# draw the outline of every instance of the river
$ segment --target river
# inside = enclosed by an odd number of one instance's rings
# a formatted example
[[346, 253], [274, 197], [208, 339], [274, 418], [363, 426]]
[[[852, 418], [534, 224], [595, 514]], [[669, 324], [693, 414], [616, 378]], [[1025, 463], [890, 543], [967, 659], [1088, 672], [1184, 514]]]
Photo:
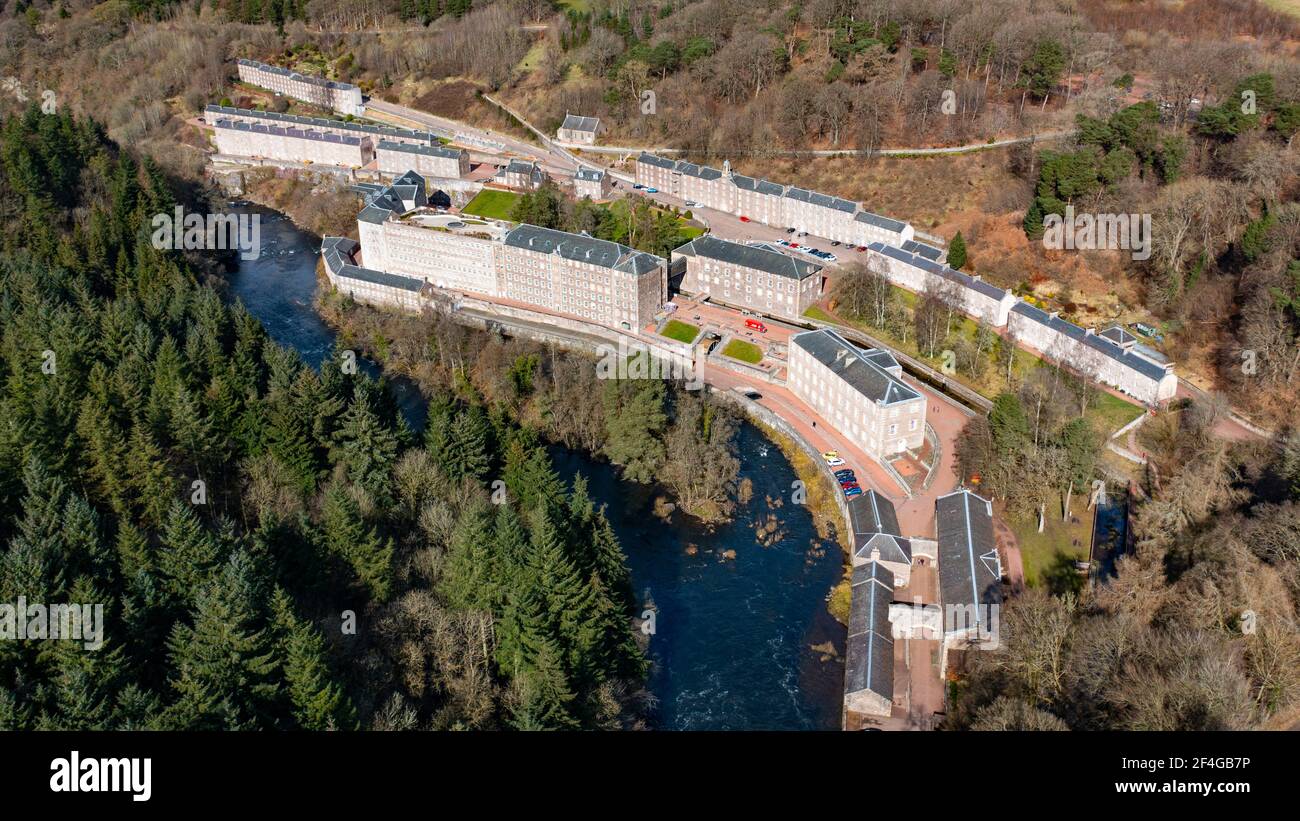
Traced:
[[[556, 467], [568, 482], [580, 472], [588, 478], [592, 497], [604, 505], [627, 555], [637, 593], [657, 611], [647, 650], [653, 664], [648, 686], [657, 699], [655, 727], [680, 730], [839, 729], [845, 629], [826, 614], [825, 597], [840, 575], [839, 547], [818, 537], [809, 510], [790, 501], [795, 472], [781, 452], [747, 421], [737, 437], [742, 477], [753, 483], [752, 499], [732, 521], [712, 529], [678, 513], [667, 522], [653, 517], [654, 498], [663, 491], [621, 480], [612, 466], [573, 452], [551, 448]], [[275, 342], [297, 349], [307, 362], [317, 367], [332, 348], [335, 335], [312, 309], [319, 240], [274, 211], [249, 206], [232, 211], [260, 214], [262, 247], [259, 259], [241, 262], [231, 278], [231, 291], [263, 324]], [[417, 387], [405, 378], [387, 380], [412, 427], [422, 428], [425, 409]], [[783, 536], [767, 548], [757, 541], [755, 523], [775, 513]], [[374, 362], [362, 362], [368, 373], [380, 374]], [[832, 645], [830, 656], [812, 647]], [[735, 550], [734, 560], [722, 557], [726, 550]]]

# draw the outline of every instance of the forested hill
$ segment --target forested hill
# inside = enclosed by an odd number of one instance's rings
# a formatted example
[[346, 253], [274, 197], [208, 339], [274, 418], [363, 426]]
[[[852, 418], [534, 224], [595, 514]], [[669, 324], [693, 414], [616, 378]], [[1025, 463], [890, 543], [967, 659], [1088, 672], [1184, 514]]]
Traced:
[[[499, 410], [449, 395], [438, 399], [429, 443], [416, 441], [383, 385], [328, 360], [318, 373], [275, 343], [240, 305], [227, 305], [190, 259], [149, 245], [149, 218], [174, 207], [171, 184], [157, 169], [110, 144], [94, 123], [31, 110], [0, 126], [0, 603], [104, 604], [106, 641], [98, 651], [73, 641], [0, 641], [0, 729], [91, 729], [620, 727], [634, 722], [646, 666], [632, 631], [630, 581], [619, 544], [582, 483], [566, 489], [535, 437]], [[490, 476], [504, 479], [506, 494], [489, 494]]]

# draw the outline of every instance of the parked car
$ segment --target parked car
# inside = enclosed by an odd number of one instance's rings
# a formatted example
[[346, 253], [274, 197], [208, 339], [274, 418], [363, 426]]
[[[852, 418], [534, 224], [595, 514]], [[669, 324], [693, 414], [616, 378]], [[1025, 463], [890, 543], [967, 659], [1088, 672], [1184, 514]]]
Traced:
[[642, 184], [637, 183], [633, 186], [635, 190], [641, 190], [645, 188], [646, 187]]
[[856, 250], [859, 252], [864, 252], [867, 250], [866, 246], [858, 246]]
[[860, 487], [853, 487], [845, 490], [844, 494], [846, 498], [851, 498], [862, 494], [863, 492]]
[[845, 464], [845, 461], [842, 459], [837, 457], [833, 457], [826, 460], [827, 464], [832, 467], [837, 467]]
[[751, 221], [747, 216], [741, 216], [740, 215], [739, 220], [744, 223], [747, 223]]
[[840, 241], [832, 241], [831, 245], [834, 247], [840, 245]]
[[840, 480], [839, 483], [842, 489], [847, 490], [852, 488], [856, 488], [860, 487], [856, 480], [852, 479], [846, 480]]
[[804, 237], [808, 236], [808, 232], [804, 231], [802, 231], [797, 234], [797, 236], [802, 237]]
[[846, 468], [835, 472], [834, 475], [837, 480], [846, 479], [855, 480], [854, 470]]
[[767, 330], [764, 323], [756, 319], [747, 319], [745, 322], [746, 327], [764, 334]]
[[690, 200], [686, 200], [684, 204], [688, 207], [697, 207], [698, 203]]
[[645, 189], [646, 193], [650, 194], [654, 194], [658, 193], [658, 189], [651, 187], [649, 187]]
[[832, 262], [837, 260], [837, 256], [831, 253], [826, 253], [824, 256], [825, 259]]
[[793, 249], [798, 249], [800, 248], [800, 244], [798, 243], [788, 243], [789, 247]]
[[796, 229], [792, 227], [791, 228], [787, 228], [786, 231], [787, 234], [791, 234], [795, 233]]
[[825, 459], [835, 458], [839, 455], [837, 451], [828, 451], [822, 453], [822, 457]]

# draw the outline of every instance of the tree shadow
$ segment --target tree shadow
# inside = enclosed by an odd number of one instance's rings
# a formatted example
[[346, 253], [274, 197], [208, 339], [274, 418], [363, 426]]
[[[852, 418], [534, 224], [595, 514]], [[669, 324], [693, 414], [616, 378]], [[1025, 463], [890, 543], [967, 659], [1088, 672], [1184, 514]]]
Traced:
[[1051, 565], [1042, 573], [1042, 580], [1049, 591], [1054, 595], [1059, 596], [1069, 593], [1078, 594], [1082, 592], [1087, 577], [1078, 570], [1075, 565], [1076, 559], [1057, 550]]

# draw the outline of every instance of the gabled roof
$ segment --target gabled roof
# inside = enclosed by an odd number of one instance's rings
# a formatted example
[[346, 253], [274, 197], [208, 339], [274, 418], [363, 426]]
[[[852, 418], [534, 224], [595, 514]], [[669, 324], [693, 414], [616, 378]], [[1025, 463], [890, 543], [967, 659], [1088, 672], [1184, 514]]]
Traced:
[[336, 274], [342, 270], [344, 266], [354, 264], [356, 250], [360, 247], [356, 241], [343, 237], [325, 236], [322, 240], [321, 256], [330, 273]]
[[426, 282], [414, 278], [361, 267], [351, 264], [345, 264], [335, 275], [341, 280], [349, 280], [377, 285], [412, 292], [419, 292]]
[[850, 201], [808, 190], [791, 186], [785, 192], [785, 197], [840, 211], [852, 215], [857, 209], [857, 204]]
[[877, 241], [867, 244], [869, 250], [911, 266], [921, 269], [941, 278], [955, 283], [961, 287], [973, 290], [996, 301], [1001, 301], [1006, 297], [1008, 292], [985, 281], [933, 261], [923, 256], [910, 253], [902, 248]]
[[817, 274], [822, 270], [822, 266], [777, 252], [766, 246], [750, 246], [717, 238], [710, 234], [705, 234], [673, 250], [675, 255], [704, 257], [729, 263], [800, 281]]
[[638, 162], [666, 169], [673, 169], [677, 165], [676, 161], [658, 156], [647, 152], [642, 152], [638, 158]]
[[379, 142], [377, 149], [382, 150], [459, 160], [466, 152], [462, 149], [454, 149], [441, 144], [427, 145], [420, 145], [383, 140]]
[[1136, 336], [1119, 325], [1113, 325], [1099, 332], [1099, 335], [1116, 343], [1122, 346], [1130, 345], [1138, 341]]
[[252, 67], [266, 72], [288, 77], [295, 80], [332, 89], [348, 90], [355, 89], [359, 91], [357, 86], [341, 82], [328, 80], [324, 78], [303, 74], [280, 67], [241, 57], [237, 62], [241, 65]]
[[872, 213], [867, 211], [860, 211], [853, 216], [856, 221], [862, 222], [891, 232], [898, 233], [902, 232], [906, 225], [904, 222]]
[[894, 578], [891, 572], [876, 561], [854, 567], [852, 578], [851, 605], [846, 646], [845, 693], [870, 691], [890, 702], [893, 697], [893, 645], [892, 630], [889, 620], [889, 606], [893, 598]]
[[567, 113], [560, 129], [587, 132], [595, 132], [599, 125], [599, 119], [595, 117], [585, 117]]
[[207, 105], [204, 112], [211, 119], [227, 119], [231, 117], [254, 119], [281, 126], [298, 126], [317, 129], [331, 129], [401, 139], [415, 140], [422, 144], [433, 144], [437, 142], [436, 137], [430, 132], [419, 131], [318, 117], [309, 117], [273, 112], [214, 105]]
[[837, 333], [829, 329], [800, 332], [791, 338], [791, 343], [801, 348], [855, 390], [872, 401], [885, 405], [922, 398], [919, 393], [877, 363], [861, 349], [851, 344]]
[[579, 166], [575, 174], [575, 179], [590, 182], [599, 182], [605, 178], [605, 171], [587, 166]]
[[330, 132], [291, 127], [283, 127], [238, 121], [220, 119], [213, 124], [215, 128], [220, 129], [231, 130], [332, 143], [344, 145], [360, 146], [364, 138], [337, 134]]
[[941, 599], [946, 607], [975, 605], [975, 618], [987, 619], [987, 609], [981, 606], [1001, 603], [1001, 567], [994, 536], [991, 503], [968, 490], [963, 489], [936, 499], [938, 562]]
[[524, 249], [546, 254], [557, 254], [567, 259], [640, 275], [652, 271], [666, 262], [661, 258], [611, 241], [525, 224], [521, 224], [506, 234], [504, 242], [508, 246]]
[[366, 192], [367, 200], [365, 206], [358, 215], [358, 220], [375, 224], [382, 224], [390, 215], [405, 213], [409, 210], [427, 205], [427, 195], [424, 178], [412, 169], [393, 179], [392, 183], [373, 195]]
[[731, 179], [735, 186], [744, 190], [753, 190], [763, 194], [775, 196], [783, 196], [785, 189], [782, 185], [765, 180], [732, 173]]
[[940, 261], [943, 255], [943, 251], [930, 245], [912, 240], [908, 240], [901, 246], [903, 250], [930, 260], [936, 262]]
[[872, 489], [847, 501], [853, 531], [854, 553], [856, 558], [870, 559], [874, 550], [878, 550], [880, 560], [905, 564], [911, 564], [911, 542], [902, 537], [894, 505], [887, 499]]
[[1078, 326], [1019, 300], [1012, 308], [1012, 312], [1051, 329], [1097, 351], [1140, 374], [1156, 381], [1163, 379], [1168, 373], [1168, 365], [1152, 361], [1131, 350], [1127, 351], [1109, 339], [1095, 333], [1091, 334]]

